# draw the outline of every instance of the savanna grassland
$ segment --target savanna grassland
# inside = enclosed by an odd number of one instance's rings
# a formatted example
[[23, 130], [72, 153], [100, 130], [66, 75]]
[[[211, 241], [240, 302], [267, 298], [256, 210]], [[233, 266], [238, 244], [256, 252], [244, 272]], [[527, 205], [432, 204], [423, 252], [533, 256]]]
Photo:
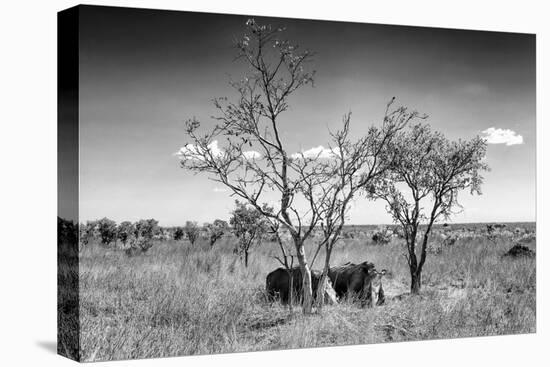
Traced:
[[[80, 251], [80, 337], [81, 357], [82, 361], [159, 357], [194, 354], [221, 353], [352, 344], [510, 334], [535, 332], [536, 274], [534, 257], [508, 257], [502, 256], [518, 241], [535, 251], [534, 223], [508, 225], [509, 230], [487, 235], [484, 225], [472, 226], [453, 225], [452, 229], [439, 227], [436, 232], [461, 233], [452, 244], [443, 245], [441, 238], [434, 236], [434, 243], [442, 242], [428, 256], [423, 276], [423, 287], [419, 296], [408, 295], [410, 281], [402, 241], [395, 236], [385, 245], [376, 244], [368, 237], [346, 235], [336, 248], [331, 262], [336, 265], [349, 261], [360, 262], [367, 260], [389, 271], [383, 283], [386, 294], [386, 305], [361, 309], [357, 304], [344, 302], [332, 306], [328, 305], [314, 315], [304, 316], [299, 306], [290, 309], [277, 303], [268, 303], [264, 292], [266, 275], [279, 266], [273, 256], [279, 254], [276, 243], [265, 242], [253, 249], [247, 268], [233, 252], [235, 239], [227, 235], [212, 248], [203, 240], [192, 246], [188, 241], [159, 241], [146, 253], [136, 256], [128, 256], [121, 250], [91, 242]], [[322, 263], [322, 257], [316, 261], [314, 268], [319, 269]], [[514, 227], [520, 227], [522, 234], [514, 233]], [[360, 230], [349, 226], [347, 231]]]

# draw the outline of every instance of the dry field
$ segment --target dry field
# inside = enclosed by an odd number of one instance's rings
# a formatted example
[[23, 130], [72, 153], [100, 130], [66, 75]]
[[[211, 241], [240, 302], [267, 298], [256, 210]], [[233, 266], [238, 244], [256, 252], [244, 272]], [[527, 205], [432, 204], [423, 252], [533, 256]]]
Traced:
[[[195, 354], [220, 353], [382, 342], [510, 334], [535, 332], [535, 258], [511, 258], [501, 256], [518, 241], [535, 250], [534, 227], [533, 223], [508, 225], [509, 229], [487, 237], [484, 224], [463, 229], [460, 225], [444, 231], [462, 233], [452, 245], [443, 246], [429, 255], [425, 267], [421, 295], [408, 296], [409, 276], [400, 239], [394, 238], [387, 245], [376, 245], [366, 238], [349, 238], [341, 242], [335, 252], [332, 263], [371, 261], [380, 269], [385, 268], [389, 273], [384, 281], [387, 301], [384, 306], [364, 309], [346, 302], [326, 307], [313, 316], [303, 316], [298, 305], [292, 309], [267, 302], [264, 291], [266, 274], [279, 266], [272, 257], [278, 250], [274, 243], [265, 243], [253, 250], [248, 269], [232, 251], [234, 239], [227, 237], [221, 240], [211, 249], [203, 241], [192, 247], [187, 240], [158, 242], [144, 255], [129, 257], [119, 250], [90, 244], [80, 252], [80, 283], [81, 357], [83, 361], [158, 357]], [[528, 234], [519, 235], [513, 231], [518, 226]], [[323, 259], [317, 259], [315, 269], [321, 265]], [[348, 226], [348, 231], [358, 230]]]

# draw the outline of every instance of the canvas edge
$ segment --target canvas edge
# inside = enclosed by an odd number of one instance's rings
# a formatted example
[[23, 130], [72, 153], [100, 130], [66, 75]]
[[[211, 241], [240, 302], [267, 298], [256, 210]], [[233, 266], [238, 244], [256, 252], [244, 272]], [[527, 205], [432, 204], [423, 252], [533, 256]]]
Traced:
[[[58, 198], [57, 261], [57, 354], [76, 361], [81, 361], [79, 310], [80, 306], [79, 287], [79, 239], [78, 235], [79, 215], [79, 35], [79, 5], [57, 13], [57, 96], [58, 100], [57, 121], [58, 154], [57, 161]], [[69, 237], [67, 234], [67, 226], [71, 229]]]

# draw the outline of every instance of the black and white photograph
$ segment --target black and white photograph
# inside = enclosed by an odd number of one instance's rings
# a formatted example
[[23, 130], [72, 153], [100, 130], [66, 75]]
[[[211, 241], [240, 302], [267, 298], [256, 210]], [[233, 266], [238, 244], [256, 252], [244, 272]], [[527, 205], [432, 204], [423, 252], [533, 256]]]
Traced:
[[[429, 359], [422, 344], [476, 338], [480, 344], [519, 336], [537, 338], [541, 332], [541, 228], [541, 130], [538, 32], [495, 28], [397, 24], [381, 21], [334, 20], [301, 13], [288, 17], [255, 12], [137, 8], [125, 2], [125, 6], [67, 4], [49, 14], [56, 33], [50, 103], [56, 114], [48, 138], [55, 152], [49, 167], [38, 167], [29, 183], [19, 180], [29, 202], [47, 188], [52, 206], [48, 226], [53, 228], [47, 259], [35, 253], [36, 260], [49, 263], [58, 273], [47, 275], [40, 268], [8, 254], [3, 258], [30, 273], [37, 289], [46, 279], [56, 287], [49, 312], [58, 333], [34, 342], [37, 348], [55, 355], [59, 361], [100, 362], [177, 357], [175, 363], [241, 353], [307, 350], [318, 358], [329, 347], [390, 345], [385, 354], [398, 354], [408, 344], [411, 366]], [[39, 221], [28, 207], [9, 214], [26, 223], [21, 231], [5, 225], [20, 238], [43, 236], [39, 246], [47, 246], [47, 235], [36, 227]], [[12, 306], [40, 308], [46, 302], [41, 291], [31, 289], [11, 280], [32, 302], [13, 297]], [[339, 363], [372, 364], [370, 348], [348, 360], [346, 350], [340, 352]], [[46, 313], [39, 311], [29, 318], [3, 312], [19, 324], [31, 325]], [[25, 144], [36, 166], [41, 166], [41, 147]], [[279, 366], [294, 362], [275, 353], [270, 360]], [[40, 172], [48, 168], [56, 181], [52, 187]], [[320, 364], [305, 357], [296, 359], [295, 364]], [[512, 358], [515, 362], [524, 349], [519, 345]], [[230, 365], [252, 365], [235, 359]]]
[[[76, 49], [70, 49], [71, 36], [60, 35], [60, 68], [60, 77], [72, 70], [78, 77], [77, 97], [60, 79], [58, 257], [58, 354], [81, 361], [103, 361], [519, 334], [536, 333], [536, 36], [529, 34], [129, 8], [81, 6], [59, 13], [59, 29], [74, 31]], [[76, 110], [62, 104], [77, 101]], [[64, 184], [66, 176], [79, 184]]]

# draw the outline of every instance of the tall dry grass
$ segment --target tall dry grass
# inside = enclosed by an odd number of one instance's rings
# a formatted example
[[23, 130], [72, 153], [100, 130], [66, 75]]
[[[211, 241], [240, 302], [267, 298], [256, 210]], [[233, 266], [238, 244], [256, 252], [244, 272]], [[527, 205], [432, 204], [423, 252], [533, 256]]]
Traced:
[[[105, 360], [322, 346], [440, 338], [448, 338], [535, 332], [535, 260], [530, 258], [520, 259], [503, 258], [502, 254], [514, 244], [510, 239], [502, 238], [497, 240], [479, 239], [458, 240], [454, 245], [428, 257], [423, 278], [424, 288], [419, 296], [408, 296], [409, 277], [402, 245], [396, 240], [385, 246], [366, 245], [362, 240], [345, 240], [334, 253], [333, 264], [369, 260], [390, 273], [384, 283], [387, 296], [387, 305], [364, 310], [349, 302], [325, 307], [319, 315], [303, 316], [297, 306], [292, 311], [280, 305], [267, 303], [264, 291], [266, 274], [279, 266], [272, 256], [277, 254], [277, 245], [268, 243], [252, 252], [248, 269], [232, 252], [234, 244], [231, 239], [220, 240], [212, 250], [205, 242], [192, 246], [187, 242], [160, 242], [144, 255], [127, 257], [123, 252], [93, 244], [82, 250], [80, 257], [80, 285], [81, 355], [83, 360]], [[324, 262], [322, 257], [316, 261], [317, 267]], [[528, 245], [534, 249], [534, 242]]]

